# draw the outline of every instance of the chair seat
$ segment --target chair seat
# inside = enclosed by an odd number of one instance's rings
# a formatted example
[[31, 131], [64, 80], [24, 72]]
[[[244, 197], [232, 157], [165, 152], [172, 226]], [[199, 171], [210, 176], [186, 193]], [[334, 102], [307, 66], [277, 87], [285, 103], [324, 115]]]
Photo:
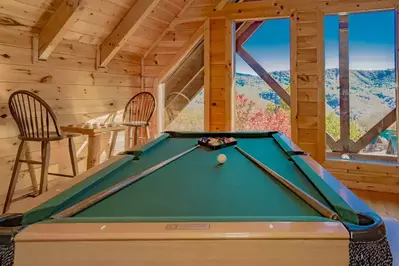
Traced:
[[67, 133], [61, 132], [61, 136], [56, 133], [58, 132], [52, 131], [47, 135], [47, 133], [44, 137], [38, 136], [40, 137], [27, 137], [19, 136], [19, 139], [29, 141], [55, 141], [62, 140], [66, 138], [71, 138], [81, 136], [81, 134], [79, 133]]
[[137, 127], [141, 127], [148, 126], [149, 124], [149, 122], [143, 121], [132, 121], [128, 122], [123, 122], [122, 124], [126, 126]]

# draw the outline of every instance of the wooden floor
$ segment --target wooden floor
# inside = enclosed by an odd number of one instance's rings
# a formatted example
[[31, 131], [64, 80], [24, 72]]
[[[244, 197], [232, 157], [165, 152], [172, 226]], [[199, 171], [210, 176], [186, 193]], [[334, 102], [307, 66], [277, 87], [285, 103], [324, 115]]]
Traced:
[[355, 194], [363, 200], [383, 218], [389, 217], [394, 218], [399, 221], [399, 194], [387, 193], [376, 192], [361, 190], [352, 190]]

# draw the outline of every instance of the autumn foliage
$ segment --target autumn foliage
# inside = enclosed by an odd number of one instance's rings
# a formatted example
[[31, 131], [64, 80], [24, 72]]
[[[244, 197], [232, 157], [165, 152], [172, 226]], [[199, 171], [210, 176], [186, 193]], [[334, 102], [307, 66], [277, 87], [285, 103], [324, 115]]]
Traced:
[[288, 136], [290, 136], [290, 115], [289, 111], [285, 109], [275, 105], [265, 108], [261, 108], [257, 107], [254, 101], [249, 100], [242, 94], [236, 93], [236, 131], [266, 131], [270, 130], [282, 132]]

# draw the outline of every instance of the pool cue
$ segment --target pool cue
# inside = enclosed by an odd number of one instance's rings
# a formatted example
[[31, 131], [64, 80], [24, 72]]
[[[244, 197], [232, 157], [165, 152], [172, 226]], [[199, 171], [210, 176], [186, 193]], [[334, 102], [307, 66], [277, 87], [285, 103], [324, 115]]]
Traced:
[[325, 217], [335, 220], [338, 220], [339, 218], [338, 214], [331, 210], [322, 203], [317, 200], [301, 189], [274, 171], [250, 155], [239, 147], [235, 146], [236, 149], [246, 157], [268, 173], [275, 179], [286, 187], [294, 193], [308, 204]]
[[70, 217], [92, 206], [102, 200], [110, 196], [143, 178], [176, 160], [194, 150], [198, 148], [201, 145], [195, 145], [195, 146], [181, 153], [143, 171], [116, 184], [86, 199], [81, 201], [74, 205], [66, 209], [55, 215], [51, 216], [52, 219], [60, 219]]

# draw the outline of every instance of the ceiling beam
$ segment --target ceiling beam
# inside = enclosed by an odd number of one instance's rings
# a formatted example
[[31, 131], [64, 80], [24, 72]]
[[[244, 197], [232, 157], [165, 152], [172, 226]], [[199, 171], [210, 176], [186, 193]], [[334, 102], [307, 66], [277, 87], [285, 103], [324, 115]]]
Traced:
[[84, 4], [82, 0], [64, 0], [60, 5], [52, 16], [46, 24], [45, 24], [38, 37], [38, 58], [41, 60], [47, 60], [51, 53], [62, 40], [66, 33], [75, 22], [76, 22], [83, 12], [84, 8]]
[[393, 9], [397, 3], [397, 0], [381, 0], [379, 1], [371, 0], [353, 1], [332, 1], [286, 0], [279, 0], [277, 5], [275, 0], [262, 0], [258, 1], [233, 3], [228, 3], [220, 10], [208, 8], [197, 9], [195, 13], [191, 12], [181, 17], [180, 22], [181, 23], [189, 21], [200, 21], [208, 18], [211, 19], [225, 18], [237, 21], [262, 20], [272, 18], [290, 17], [296, 9], [306, 10], [309, 9], [318, 9], [326, 14], [335, 14], [343, 12], [361, 12], [375, 10]]
[[216, 5], [215, 10], [220, 10], [224, 8], [230, 1], [231, 3], [231, 0], [222, 0]]
[[167, 27], [155, 41], [148, 49], [144, 54], [143, 57], [146, 58], [153, 50], [163, 38], [176, 24], [181, 16], [194, 1], [195, 0], [189, 0], [184, 6], [181, 10]]
[[142, 21], [146, 18], [159, 2], [161, 0], [138, 0], [134, 6], [132, 7], [121, 21], [115, 28], [111, 34], [104, 40], [100, 47], [100, 67], [105, 67], [109, 62], [124, 45], [132, 34], [139, 26]]
[[[189, 12], [188, 14], [181, 14], [177, 20], [175, 21], [175, 25], [185, 23], [204, 21], [207, 19], [209, 14], [212, 14], [212, 12], [219, 11], [223, 9], [227, 4], [231, 3], [231, 0], [221, 0], [213, 7], [205, 8], [201, 8], [199, 13], [197, 13], [193, 16], [194, 15]], [[241, 2], [244, 0], [240, 0], [237, 2]]]

